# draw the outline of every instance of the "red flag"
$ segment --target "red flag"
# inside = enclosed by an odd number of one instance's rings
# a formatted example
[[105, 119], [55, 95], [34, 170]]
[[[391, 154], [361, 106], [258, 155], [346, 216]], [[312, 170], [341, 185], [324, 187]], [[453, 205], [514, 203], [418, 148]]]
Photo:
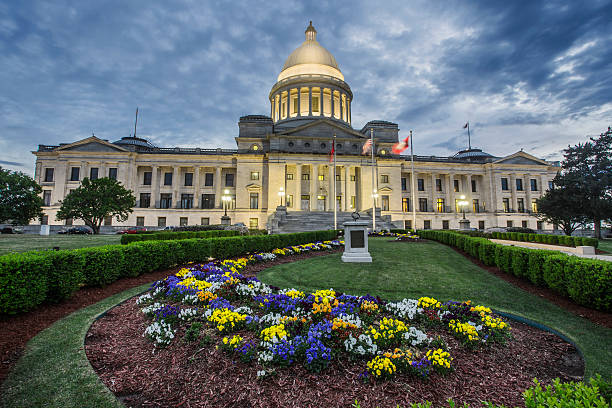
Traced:
[[467, 123], [463, 126], [464, 129], [468, 128], [469, 124], [469, 122], [465, 122]]
[[333, 160], [335, 152], [335, 143], [336, 142], [332, 141], [332, 148], [330, 153], [330, 157], [329, 161], [330, 163], [334, 161]]
[[364, 143], [362, 150], [362, 154], [364, 154], [364, 155], [370, 152], [372, 147], [372, 141], [373, 140], [369, 139]]
[[395, 154], [399, 154], [405, 150], [409, 145], [409, 137], [406, 137], [404, 140], [393, 145], [392, 150], [393, 153]]

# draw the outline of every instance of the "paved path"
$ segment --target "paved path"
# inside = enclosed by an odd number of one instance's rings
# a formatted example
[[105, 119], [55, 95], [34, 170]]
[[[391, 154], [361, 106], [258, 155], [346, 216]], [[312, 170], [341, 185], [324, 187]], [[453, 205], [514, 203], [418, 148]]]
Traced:
[[585, 258], [595, 259], [608, 261], [612, 263], [612, 255], [604, 255], [600, 254], [594, 255], [590, 255], [580, 254], [576, 253], [576, 248], [563, 246], [545, 244], [529, 242], [506, 240], [494, 239], [490, 239], [490, 241], [500, 244], [505, 245], [523, 247], [535, 249], [553, 250], [580, 257]]

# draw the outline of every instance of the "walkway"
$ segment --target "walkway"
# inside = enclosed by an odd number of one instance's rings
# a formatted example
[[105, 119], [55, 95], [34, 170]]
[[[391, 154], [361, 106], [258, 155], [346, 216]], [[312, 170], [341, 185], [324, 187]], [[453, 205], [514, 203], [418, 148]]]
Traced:
[[584, 258], [603, 260], [607, 261], [612, 262], [612, 255], [601, 255], [603, 254], [592, 255], [578, 254], [576, 248], [563, 246], [519, 241], [506, 240], [494, 239], [490, 239], [490, 241], [500, 244], [505, 245], [522, 247], [536, 249], [552, 250], [562, 252], [567, 254], [576, 256]]

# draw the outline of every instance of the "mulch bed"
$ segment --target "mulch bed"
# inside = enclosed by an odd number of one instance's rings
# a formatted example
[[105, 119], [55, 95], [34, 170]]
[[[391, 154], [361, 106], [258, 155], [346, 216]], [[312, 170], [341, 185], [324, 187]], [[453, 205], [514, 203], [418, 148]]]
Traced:
[[436, 406], [444, 404], [447, 398], [452, 397], [455, 401], [480, 406], [480, 401], [487, 400], [512, 406], [522, 405], [520, 392], [531, 386], [534, 376], [545, 384], [558, 377], [564, 380], [574, 380], [582, 377], [584, 370], [583, 363], [574, 347], [554, 335], [519, 323], [511, 322], [513, 338], [506, 346], [487, 347], [474, 351], [467, 350], [445, 332], [433, 333], [442, 335], [449, 346], [455, 371], [446, 376], [434, 375], [426, 381], [403, 375], [392, 381], [364, 384], [359, 378], [366, 364], [337, 361], [321, 374], [310, 373], [300, 366], [278, 369], [277, 375], [263, 380], [257, 380], [257, 368], [232, 359], [213, 345], [200, 346], [197, 341], [189, 343], [181, 339], [185, 329], [178, 332], [174, 341], [167, 349], [155, 350], [152, 344], [141, 335], [148, 324], [133, 299], [111, 310], [91, 327], [86, 338], [86, 353], [95, 370], [106, 385], [128, 407], [306, 407], [310, 406], [349, 407], [357, 399], [363, 407], [387, 407], [406, 406], [413, 402], [429, 400]]
[[[30, 312], [14, 316], [0, 316], [0, 385], [4, 382], [9, 372], [21, 355], [28, 341], [41, 331], [50, 326], [56, 321], [80, 309], [96, 303], [112, 295], [143, 284], [161, 279], [177, 272], [179, 268], [145, 274], [135, 278], [125, 278], [117, 281], [103, 288], [84, 288], [79, 290], [68, 300], [59, 304], [46, 304], [37, 309]], [[323, 252], [303, 253], [283, 257], [265, 263], [266, 267], [307, 258], [314, 256], [328, 255], [331, 251], [321, 251]], [[262, 263], [249, 266], [249, 272], [253, 275], [263, 268]], [[333, 252], [342, 251], [338, 249]]]

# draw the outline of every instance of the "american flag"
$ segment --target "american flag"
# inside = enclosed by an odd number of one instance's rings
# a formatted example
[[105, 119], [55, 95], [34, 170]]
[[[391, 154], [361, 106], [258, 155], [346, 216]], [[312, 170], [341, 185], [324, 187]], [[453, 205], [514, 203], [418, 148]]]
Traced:
[[372, 147], [372, 141], [373, 140], [369, 139], [364, 143], [362, 150], [362, 154], [364, 154], [364, 155], [370, 152]]

